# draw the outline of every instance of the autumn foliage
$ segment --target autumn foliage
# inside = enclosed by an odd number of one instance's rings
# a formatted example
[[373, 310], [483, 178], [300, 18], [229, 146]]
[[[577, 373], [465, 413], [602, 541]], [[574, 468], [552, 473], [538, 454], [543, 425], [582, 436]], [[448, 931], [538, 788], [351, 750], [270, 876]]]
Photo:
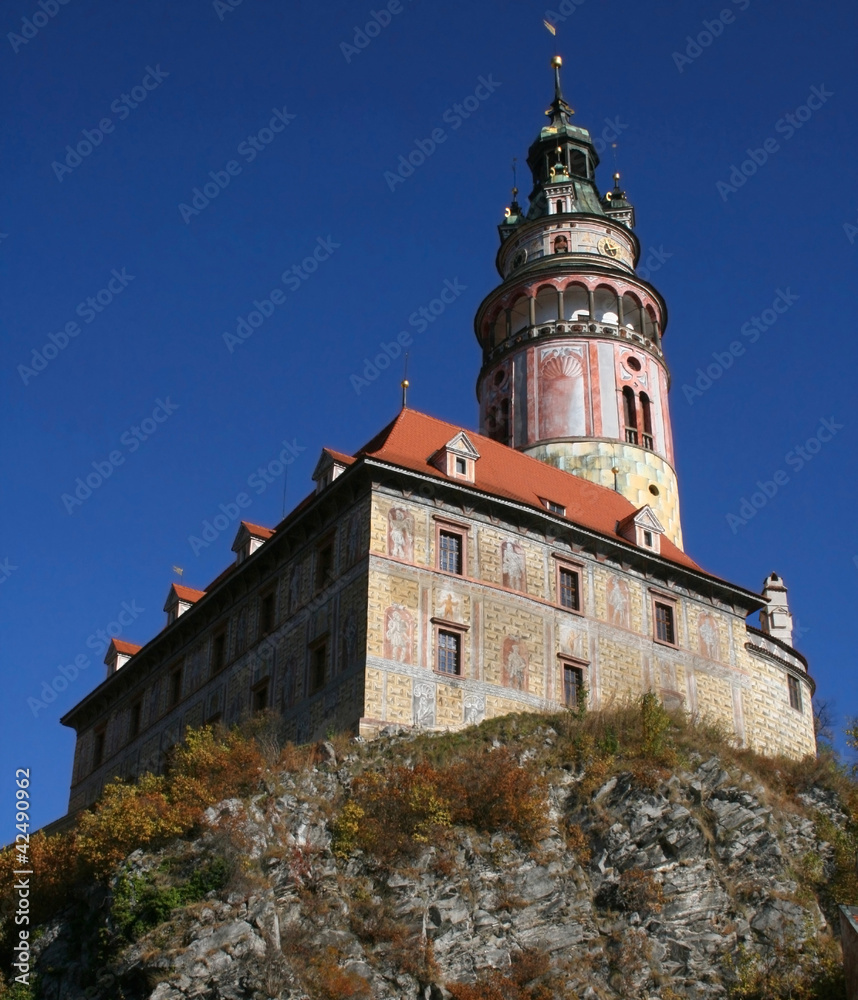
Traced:
[[499, 748], [487, 752], [475, 750], [445, 767], [421, 761], [411, 767], [397, 766], [359, 776], [353, 783], [351, 794], [335, 824], [335, 851], [341, 857], [359, 849], [387, 861], [441, 838], [446, 830], [457, 824], [491, 832], [502, 831], [517, 835], [524, 843], [533, 843], [541, 837], [544, 825], [544, 789], [541, 781], [532, 770], [520, 765], [509, 749]]

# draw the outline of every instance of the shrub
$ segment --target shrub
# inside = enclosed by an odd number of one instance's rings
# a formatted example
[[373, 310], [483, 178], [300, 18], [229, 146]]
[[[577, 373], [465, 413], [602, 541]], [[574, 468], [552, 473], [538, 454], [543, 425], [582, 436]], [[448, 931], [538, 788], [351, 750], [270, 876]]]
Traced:
[[648, 912], [659, 913], [664, 902], [664, 896], [662, 886], [649, 871], [633, 868], [621, 873], [617, 890], [617, 900], [622, 909], [627, 911]]
[[446, 983], [453, 1000], [550, 1000], [563, 995], [549, 977], [550, 963], [549, 958], [544, 952], [530, 949], [512, 956], [510, 971], [505, 974], [494, 969], [481, 973], [474, 983]]
[[386, 861], [442, 838], [452, 825], [460, 824], [491, 832], [506, 831], [516, 834], [524, 843], [535, 843], [544, 829], [544, 789], [532, 771], [519, 765], [510, 751], [499, 749], [488, 752], [472, 751], [456, 762], [439, 768], [423, 760], [411, 767], [397, 766], [359, 776], [353, 783], [350, 797], [334, 824], [334, 853], [343, 858], [357, 848]]

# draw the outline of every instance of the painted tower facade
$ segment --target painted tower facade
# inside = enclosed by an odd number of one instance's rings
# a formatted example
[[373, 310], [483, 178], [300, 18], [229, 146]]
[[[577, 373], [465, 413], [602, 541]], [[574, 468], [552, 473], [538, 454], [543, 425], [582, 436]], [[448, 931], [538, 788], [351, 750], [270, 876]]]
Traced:
[[560, 57], [554, 57], [555, 97], [546, 114], [549, 120], [529, 149], [527, 162], [534, 181], [526, 214], [517, 202], [517, 189], [500, 230], [501, 245], [495, 262], [503, 282], [486, 297], [476, 315], [475, 330], [484, 354], [477, 385], [482, 433], [549, 464], [621, 493], [637, 508], [650, 505], [671, 541], [683, 547], [668, 400], [669, 375], [661, 345], [668, 317], [665, 302], [654, 287], [634, 273], [641, 247], [633, 231], [635, 215], [615, 174], [615, 189], [601, 198], [594, 178], [599, 159], [590, 132], [572, 123], [573, 112], [560, 91]]

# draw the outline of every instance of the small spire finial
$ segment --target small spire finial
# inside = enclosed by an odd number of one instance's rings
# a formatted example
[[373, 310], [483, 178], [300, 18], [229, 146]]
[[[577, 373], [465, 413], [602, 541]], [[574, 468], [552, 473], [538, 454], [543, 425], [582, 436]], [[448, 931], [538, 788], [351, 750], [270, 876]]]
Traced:
[[407, 377], [408, 360], [409, 354], [406, 353], [404, 361], [404, 370], [403, 379], [401, 383], [402, 393], [402, 409], [407, 408], [407, 391], [410, 385], [410, 383]]

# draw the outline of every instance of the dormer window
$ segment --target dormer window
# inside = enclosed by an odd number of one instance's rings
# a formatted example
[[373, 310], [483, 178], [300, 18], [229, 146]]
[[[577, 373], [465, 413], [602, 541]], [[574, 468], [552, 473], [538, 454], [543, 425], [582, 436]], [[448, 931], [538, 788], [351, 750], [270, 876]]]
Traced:
[[172, 624], [206, 594], [204, 591], [200, 591], [177, 584], [173, 584], [168, 595], [164, 608], [168, 619], [168, 625]]
[[231, 549], [236, 553], [236, 564], [240, 565], [274, 534], [274, 530], [247, 522], [242, 521]]
[[545, 507], [549, 512], [566, 517], [566, 507], [560, 503], [547, 499], [543, 499], [542, 502]]
[[464, 431], [459, 433], [430, 458], [430, 463], [451, 479], [458, 479], [471, 483], [475, 482], [475, 473], [476, 463], [480, 456]]
[[312, 477], [316, 484], [316, 493], [321, 492], [333, 483], [335, 479], [339, 477], [354, 460], [353, 458], [325, 448], [322, 452], [318, 461]]
[[660, 553], [660, 540], [665, 531], [652, 509], [647, 504], [618, 523], [617, 534], [640, 547], [656, 553]]

